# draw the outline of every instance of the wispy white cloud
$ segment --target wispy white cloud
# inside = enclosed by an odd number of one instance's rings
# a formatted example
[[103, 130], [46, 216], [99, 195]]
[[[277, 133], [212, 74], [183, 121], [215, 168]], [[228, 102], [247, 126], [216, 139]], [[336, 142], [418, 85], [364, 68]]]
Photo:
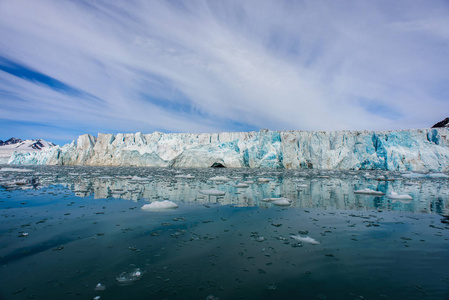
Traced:
[[[3, 57], [17, 64], [48, 76], [101, 100], [96, 102], [92, 98], [67, 94], [37, 82], [0, 71], [0, 119], [25, 121], [34, 118], [38, 123], [70, 129], [71, 134], [100, 131], [105, 132], [131, 131], [202, 132], [259, 129], [339, 130], [344, 129], [397, 129], [429, 126], [447, 115], [447, 98], [449, 73], [447, 52], [449, 44], [446, 18], [449, 8], [445, 1], [394, 1], [374, 1], [211, 1], [19, 1], [0, 1], [0, 52]], [[0, 132], [6, 137], [12, 133]]]

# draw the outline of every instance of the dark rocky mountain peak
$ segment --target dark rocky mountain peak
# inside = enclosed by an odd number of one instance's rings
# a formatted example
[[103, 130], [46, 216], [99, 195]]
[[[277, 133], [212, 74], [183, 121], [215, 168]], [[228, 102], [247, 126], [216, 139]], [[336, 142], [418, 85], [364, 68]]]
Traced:
[[439, 122], [432, 126], [432, 128], [447, 127], [449, 127], [449, 117], [448, 117], [443, 120]]
[[18, 144], [22, 142], [23, 142], [23, 140], [19, 138], [15, 138], [13, 137], [5, 141], [0, 140], [0, 146], [2, 146], [14, 144]]

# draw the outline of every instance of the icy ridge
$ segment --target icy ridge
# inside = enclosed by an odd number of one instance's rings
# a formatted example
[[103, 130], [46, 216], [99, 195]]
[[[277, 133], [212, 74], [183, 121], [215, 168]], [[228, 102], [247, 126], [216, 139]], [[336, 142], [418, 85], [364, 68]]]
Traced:
[[231, 132], [206, 134], [176, 133], [167, 134], [156, 132], [149, 134], [136, 133], [122, 134], [100, 134], [96, 137], [89, 134], [82, 135], [75, 141], [62, 147], [58, 146], [31, 153], [14, 153], [9, 160], [9, 164], [89, 165], [114, 165], [193, 168], [210, 166], [220, 164], [226, 167], [273, 168], [304, 169], [308, 168], [349, 170], [370, 169], [412, 171], [449, 171], [449, 128], [433, 128], [393, 131], [337, 131], [331, 132], [311, 131], [278, 131], [262, 130], [258, 132]]

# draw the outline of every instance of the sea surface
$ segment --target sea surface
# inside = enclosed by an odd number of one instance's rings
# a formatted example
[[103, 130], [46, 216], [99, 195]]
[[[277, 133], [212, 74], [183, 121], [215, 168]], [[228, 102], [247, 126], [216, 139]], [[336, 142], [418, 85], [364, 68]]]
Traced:
[[[0, 165], [0, 299], [303, 299], [449, 299], [449, 175], [374, 171], [346, 171], [239, 169], [212, 168], [208, 169], [183, 169], [120, 167], [52, 166], [18, 166]], [[146, 210], [141, 207], [157, 201], [177, 205], [177, 208]], [[359, 194], [366, 189], [382, 193], [378, 195]]]

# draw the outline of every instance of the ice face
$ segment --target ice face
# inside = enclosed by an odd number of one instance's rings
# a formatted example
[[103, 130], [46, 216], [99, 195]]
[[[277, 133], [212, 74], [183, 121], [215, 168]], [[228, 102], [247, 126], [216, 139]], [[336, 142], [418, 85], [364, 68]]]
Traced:
[[33, 153], [16, 153], [11, 156], [9, 164], [86, 165], [142, 166], [161, 167], [200, 168], [216, 166], [235, 168], [335, 169], [344, 170], [367, 170], [371, 169], [405, 171], [432, 172], [449, 171], [449, 128], [435, 128], [397, 131], [340, 131], [332, 132], [276, 131], [262, 130], [258, 132], [243, 132], [212, 134], [165, 134], [156, 132], [151, 134], [99, 134], [97, 138], [90, 135], [82, 135], [75, 141], [62, 147], [56, 147]]

